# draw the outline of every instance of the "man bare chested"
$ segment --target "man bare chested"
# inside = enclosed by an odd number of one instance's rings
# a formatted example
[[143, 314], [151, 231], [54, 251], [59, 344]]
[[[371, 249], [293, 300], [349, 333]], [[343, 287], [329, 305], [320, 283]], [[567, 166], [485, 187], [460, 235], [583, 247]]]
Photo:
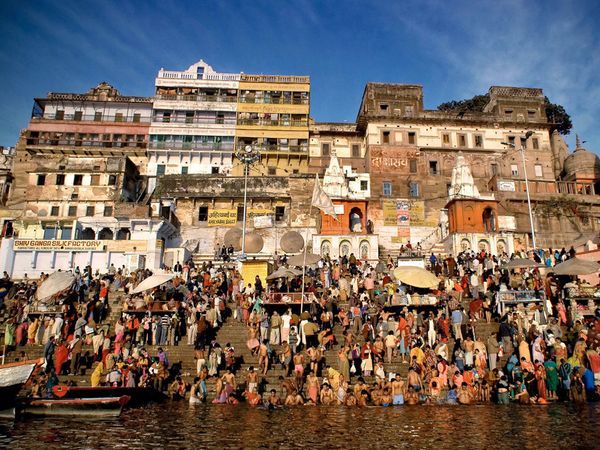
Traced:
[[254, 393], [258, 392], [257, 391], [258, 383], [258, 373], [255, 372], [254, 367], [251, 366], [247, 375], [247, 379], [248, 391]]
[[412, 385], [409, 385], [408, 389], [406, 393], [405, 400], [408, 405], [415, 405], [419, 403], [419, 396]]
[[258, 353], [258, 362], [259, 370], [263, 369], [262, 370], [262, 374], [265, 375], [267, 374], [269, 364], [268, 357], [268, 349], [266, 345], [266, 340], [260, 345]]
[[321, 404], [325, 405], [329, 405], [334, 404], [335, 400], [333, 392], [328, 384], [325, 384], [321, 390], [320, 395], [320, 400]]
[[294, 365], [294, 374], [297, 387], [299, 392], [303, 390], [304, 384], [304, 379], [303, 377], [304, 373], [304, 369], [305, 359], [303, 353], [299, 353], [294, 355], [293, 359]]
[[236, 382], [235, 375], [232, 373], [230, 368], [228, 368], [226, 372], [222, 377], [223, 381], [228, 384], [235, 390], [237, 386], [236, 387]]
[[405, 383], [401, 378], [399, 374], [396, 374], [394, 381], [391, 382], [391, 386], [393, 399], [393, 405], [400, 405], [404, 404], [405, 387]]

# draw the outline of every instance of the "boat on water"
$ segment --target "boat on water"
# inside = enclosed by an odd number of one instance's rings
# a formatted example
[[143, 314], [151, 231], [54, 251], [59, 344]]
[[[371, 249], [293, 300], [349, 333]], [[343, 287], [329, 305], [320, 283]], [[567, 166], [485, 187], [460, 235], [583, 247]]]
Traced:
[[131, 397], [124, 395], [119, 397], [89, 398], [65, 399], [29, 399], [23, 402], [19, 408], [19, 412], [24, 415], [31, 416], [41, 416], [99, 418], [116, 417], [120, 415], [124, 406], [129, 402]]
[[115, 387], [105, 386], [93, 387], [73, 386], [60, 385], [52, 387], [54, 396], [61, 399], [94, 398], [129, 396], [131, 398], [127, 407], [136, 407], [154, 401], [161, 401], [167, 398], [165, 394], [151, 387]]
[[36, 367], [41, 364], [41, 360], [29, 360], [25, 361], [0, 365], [0, 417], [5, 418], [15, 418], [15, 408], [17, 401], [17, 396], [24, 384], [28, 381]]

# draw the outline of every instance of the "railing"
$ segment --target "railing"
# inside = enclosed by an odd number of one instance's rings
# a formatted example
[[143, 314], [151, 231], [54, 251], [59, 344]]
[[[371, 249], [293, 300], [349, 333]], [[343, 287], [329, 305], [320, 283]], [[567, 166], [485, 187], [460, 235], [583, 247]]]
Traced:
[[225, 81], [239, 81], [240, 77], [240, 74], [232, 73], [226, 73], [204, 74], [200, 75], [200, 76], [196, 73], [190, 72], [170, 71], [164, 70], [160, 70], [158, 74], [158, 78], [175, 79], [198, 80]]
[[261, 151], [266, 152], [275, 152], [290, 153], [288, 152], [297, 153], [308, 153], [308, 145], [295, 146], [287, 145], [266, 145], [261, 147]]
[[241, 96], [240, 99], [240, 103], [247, 103], [254, 104], [252, 103], [261, 104], [295, 104], [299, 105], [304, 104], [309, 104], [309, 98], [296, 98], [274, 97], [255, 97]]
[[87, 147], [99, 147], [116, 148], [133, 147], [144, 148], [148, 145], [147, 141], [110, 141], [96, 140], [70, 139], [56, 139], [34, 138], [27, 138], [27, 145], [52, 146], [64, 146]]
[[186, 117], [165, 117], [161, 115], [153, 117], [152, 121], [160, 123], [174, 123], [197, 124], [227, 124], [236, 125], [236, 120], [235, 115], [230, 117], [218, 118], [212, 118], [192, 117], [194, 118]]
[[69, 114], [33, 114], [34, 119], [56, 120], [69, 121], [82, 121], [105, 122], [114, 122], [118, 123], [122, 122], [141, 123], [150, 123], [150, 117], [146, 116], [142, 117], [142, 116], [137, 117], [133, 116], [117, 116], [113, 115], [109, 116], [105, 115], [98, 116], [90, 114], [83, 115]]
[[276, 120], [266, 119], [243, 119], [239, 118], [237, 122], [238, 125], [247, 125], [270, 126], [285, 126], [308, 127], [308, 120], [292, 120], [280, 119]]
[[233, 142], [212, 143], [194, 142], [150, 142], [148, 148], [151, 149], [186, 150], [215, 150], [232, 151], [234, 147]]
[[[585, 195], [594, 195], [598, 194], [593, 183], [589, 182], [563, 181], [541, 180], [530, 179], [528, 182], [529, 186], [529, 190], [531, 194], [558, 194]], [[512, 192], [519, 193], [526, 193], [526, 185], [524, 180], [509, 179], [499, 178], [495, 176], [490, 181], [488, 185], [491, 190], [508, 194]]]
[[218, 102], [233, 103], [237, 102], [237, 96], [219, 96], [213, 95], [191, 94], [188, 95], [184, 94], [157, 94], [155, 98], [159, 100], [180, 101], [209, 102]]
[[240, 81], [253, 82], [259, 82], [282, 83], [310, 83], [310, 76], [293, 76], [271, 75], [257, 75], [241, 74]]

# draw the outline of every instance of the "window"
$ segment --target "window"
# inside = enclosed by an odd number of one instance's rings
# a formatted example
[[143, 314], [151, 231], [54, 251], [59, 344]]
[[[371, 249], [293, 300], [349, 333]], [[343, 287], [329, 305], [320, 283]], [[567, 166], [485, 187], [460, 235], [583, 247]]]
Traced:
[[360, 183], [360, 188], [363, 192], [364, 191], [368, 190], [368, 181], [366, 180], [361, 180]]
[[83, 112], [81, 111], [75, 111], [74, 114], [73, 120], [76, 121], [80, 121], [82, 120]]
[[543, 177], [543, 168], [541, 164], [535, 164], [534, 169], [536, 178], [537, 177]]
[[405, 115], [410, 116], [412, 116], [414, 112], [414, 107], [411, 105], [407, 106], [405, 106]]
[[477, 148], [482, 148], [483, 146], [483, 137], [480, 135], [474, 135], [474, 146]]
[[299, 174], [299, 169], [293, 169], [292, 173], [295, 174]]
[[59, 206], [52, 206], [51, 209], [50, 216], [58, 216], [59, 214]]
[[219, 167], [217, 166], [213, 166], [211, 169], [211, 173], [214, 174], [219, 174]]
[[439, 174], [438, 169], [438, 162], [436, 161], [429, 161], [429, 174], [432, 175], [437, 175]]
[[71, 205], [68, 209], [68, 216], [73, 217], [75, 217], [77, 214], [77, 206]]
[[47, 226], [49, 227], [43, 229], [44, 233], [44, 239], [55, 239], [57, 236], [57, 232], [58, 230], [56, 226]]
[[55, 114], [55, 119], [58, 120], [64, 120], [64, 110], [57, 110]]
[[352, 148], [351, 146], [352, 152], [352, 157], [355, 158], [359, 158], [360, 156], [360, 145], [358, 144], [352, 144]]
[[188, 174], [188, 166], [182, 166], [181, 169], [181, 174], [186, 175], [184, 174]]
[[410, 182], [409, 185], [409, 193], [410, 197], [418, 197], [419, 195], [419, 184], [416, 182]]
[[285, 214], [285, 206], [276, 206], [275, 209], [275, 220], [276, 222], [280, 222], [284, 220]]
[[102, 112], [95, 112], [94, 115], [94, 121], [101, 121], [102, 119]]
[[243, 221], [244, 213], [244, 207], [242, 206], [238, 206], [237, 209], [237, 221], [239, 222]]
[[392, 183], [387, 181], [383, 182], [383, 196], [391, 197], [390, 196], [392, 195]]
[[75, 174], [74, 177], [73, 185], [78, 186], [82, 185], [83, 179], [83, 175], [79, 174]]
[[538, 148], [539, 150], [539, 139], [537, 138], [532, 138], [532, 148], [537, 150]]
[[442, 144], [445, 145], [450, 145], [450, 135], [449, 133], [445, 133], [443, 134], [442, 135]]
[[516, 145], [515, 144], [515, 136], [508, 136], [507, 141], [508, 139], [508, 143], [512, 146]]
[[133, 116], [133, 122], [137, 122], [136, 123], [141, 121], [141, 114], [139, 113], [135, 113]]
[[491, 170], [492, 176], [498, 175], [499, 174], [498, 165], [497, 163], [492, 163], [491, 166]]
[[41, 174], [37, 176], [37, 180], [36, 184], [39, 186], [45, 185], [46, 174]]
[[416, 144], [416, 133], [414, 132], [409, 132], [408, 135], [408, 143], [411, 144]]
[[194, 117], [194, 112], [192, 111], [188, 111], [187, 113], [186, 111], [185, 122], [185, 123], [189, 123], [187, 124], [193, 123]]
[[461, 147], [467, 147], [467, 138], [465, 134], [459, 134], [458, 137], [458, 146]]
[[322, 156], [329, 156], [330, 154], [330, 144], [328, 143], [322, 143], [321, 148], [322, 152]]
[[163, 115], [163, 122], [170, 122], [171, 114], [171, 112], [164, 112]]
[[506, 109], [504, 112], [505, 115], [507, 116], [511, 116], [513, 112], [513, 110], [511, 109]]
[[199, 209], [198, 216], [198, 220], [201, 222], [207, 222], [208, 220], [208, 206], [200, 206]]
[[113, 207], [111, 206], [105, 206], [104, 209], [103, 213], [104, 217], [109, 217], [113, 215]]
[[387, 144], [391, 143], [390, 142], [390, 132], [388, 131], [383, 131], [382, 134], [382, 143]]
[[123, 120], [123, 114], [121, 113], [116, 113], [115, 116], [115, 122], [122, 122]]
[[95, 186], [99, 185], [100, 183], [100, 175], [92, 175], [91, 178], [90, 185]]
[[65, 183], [65, 175], [63, 174], [57, 174], [56, 177], [56, 185], [64, 185]]
[[86, 216], [94, 216], [95, 214], [95, 207], [93, 206], [87, 206], [86, 209]]
[[61, 239], [66, 240], [70, 240], [71, 238], [72, 232], [72, 228], [70, 227], [66, 227], [62, 229], [61, 235]]
[[380, 111], [388, 111], [389, 105], [385, 103], [382, 103], [378, 106], [380, 106]]
[[272, 176], [276, 175], [276, 168], [274, 167], [268, 167], [268, 175]]
[[410, 159], [409, 162], [409, 169], [410, 173], [417, 173], [417, 159]]
[[513, 176], [517, 176], [519, 175], [518, 168], [517, 164], [511, 164], [511, 175]]
[[156, 175], [159, 176], [161, 176], [165, 174], [165, 170], [166, 168], [164, 164], [158, 164], [157, 167]]
[[531, 118], [535, 118], [536, 112], [536, 110], [528, 110], [527, 113], [528, 113], [528, 117]]
[[108, 180], [108, 184], [109, 186], [113, 186], [116, 185], [117, 177], [116, 175], [109, 175]]

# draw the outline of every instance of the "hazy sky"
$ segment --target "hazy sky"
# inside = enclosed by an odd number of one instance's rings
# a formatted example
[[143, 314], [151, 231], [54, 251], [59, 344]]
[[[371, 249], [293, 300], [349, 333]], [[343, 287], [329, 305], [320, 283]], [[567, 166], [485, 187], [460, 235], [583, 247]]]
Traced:
[[552, 101], [563, 105], [573, 118], [574, 128], [567, 140], [572, 145], [578, 132], [590, 150], [600, 151], [600, 1], [506, 0], [482, 1], [436, 0], [322, 1], [298, 0], [184, 1], [70, 0], [44, 1], [0, 1], [0, 79], [2, 88], [0, 106], [0, 145], [15, 145], [19, 131], [27, 126], [34, 98], [44, 96], [49, 92], [84, 92], [101, 81], [108, 81], [126, 95], [152, 95], [154, 79], [159, 68], [182, 70], [202, 58], [218, 71], [275, 74], [311, 75], [312, 90], [311, 115], [318, 121], [354, 121], [366, 81], [375, 81], [423, 84], [426, 108], [433, 108], [447, 100], [466, 98], [486, 92], [491, 85], [541, 87]]

